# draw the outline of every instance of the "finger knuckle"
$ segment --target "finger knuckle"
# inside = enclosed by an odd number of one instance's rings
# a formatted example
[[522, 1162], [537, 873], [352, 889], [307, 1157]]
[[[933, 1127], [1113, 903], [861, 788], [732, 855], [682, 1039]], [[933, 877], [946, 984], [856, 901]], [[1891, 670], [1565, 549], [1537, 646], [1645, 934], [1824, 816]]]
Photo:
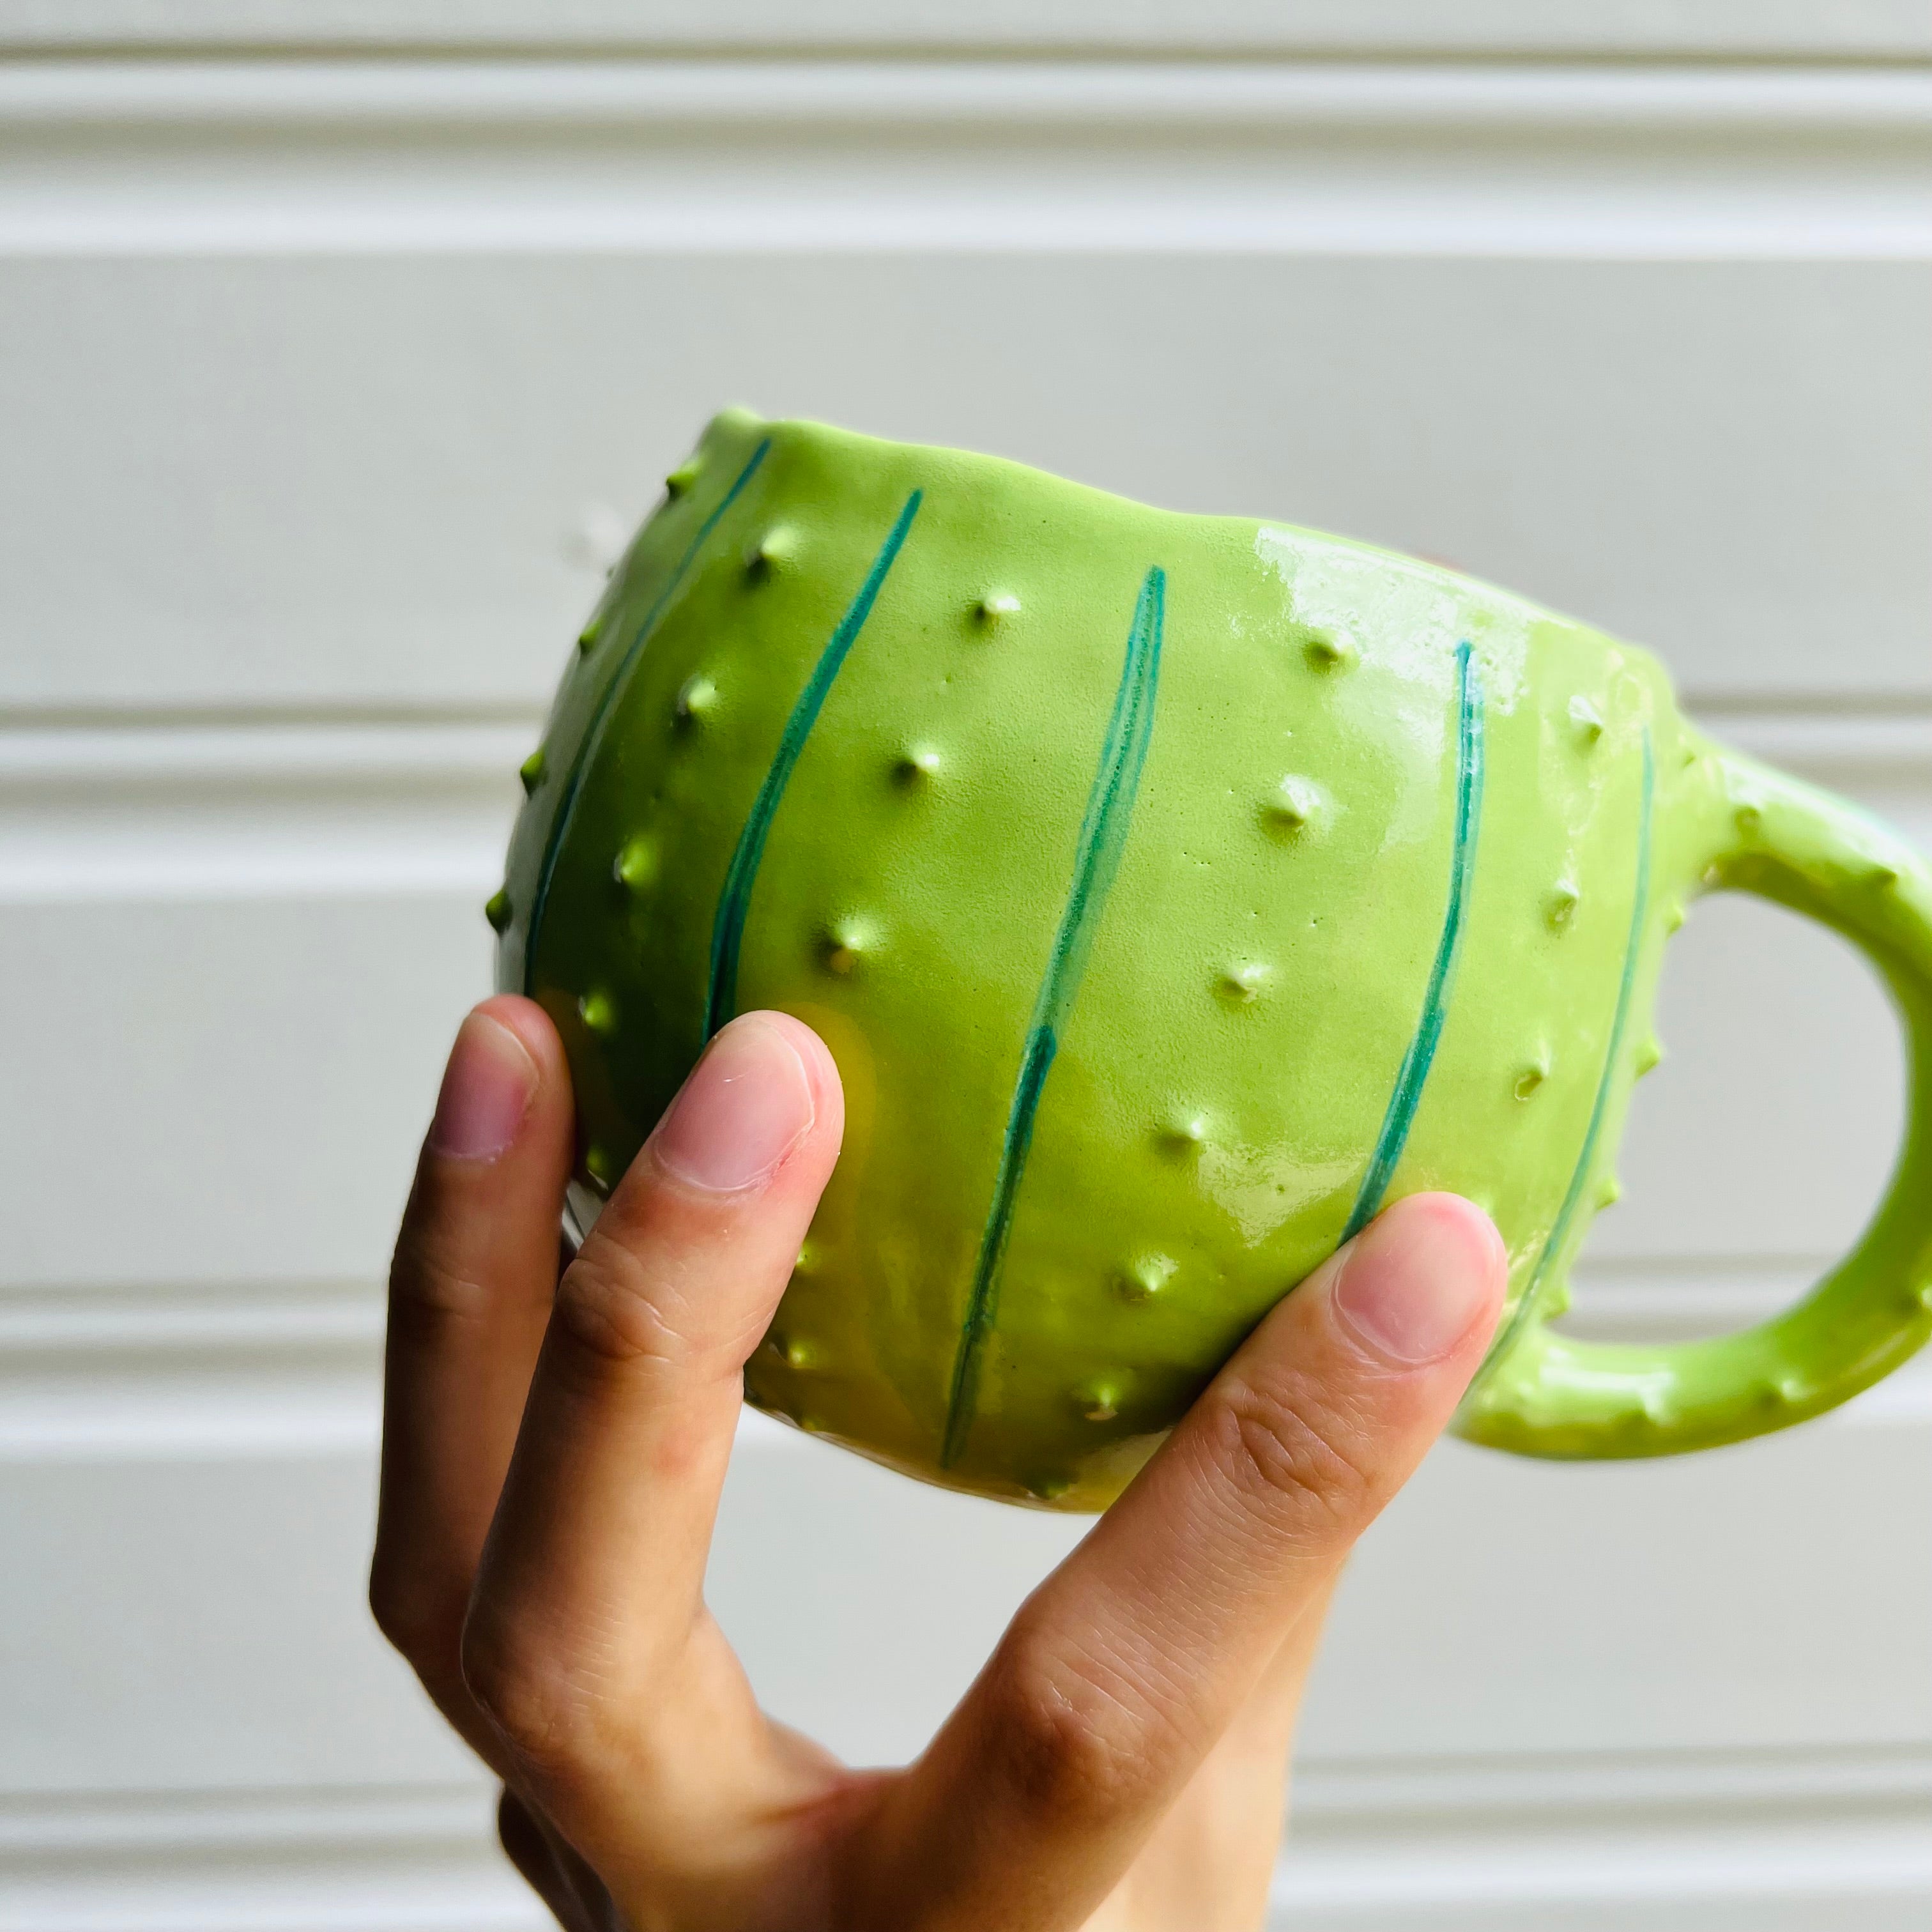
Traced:
[[380, 1546], [372, 1568], [368, 1594], [370, 1610], [380, 1634], [409, 1665], [437, 1706], [448, 1712], [460, 1705], [464, 1692], [458, 1663], [464, 1607], [460, 1594], [426, 1584], [417, 1574], [390, 1561]]
[[1074, 1826], [1118, 1816], [1144, 1804], [1154, 1782], [1163, 1720], [1154, 1706], [1126, 1680], [1088, 1650], [1032, 1632], [1022, 1621], [1011, 1630], [994, 1663], [993, 1711], [997, 1745], [1029, 1815]]
[[387, 1552], [380, 1549], [370, 1573], [368, 1605], [378, 1630], [390, 1646], [413, 1664], [446, 1646], [453, 1652], [460, 1628], [460, 1610], [454, 1614], [438, 1592], [426, 1589], [412, 1574], [388, 1558]]
[[688, 1352], [678, 1325], [666, 1316], [664, 1284], [650, 1276], [632, 1256], [615, 1243], [587, 1244], [562, 1278], [556, 1299], [553, 1317], [570, 1339], [592, 1358], [616, 1365], [656, 1362], [675, 1366]]
[[596, 1755], [597, 1701], [590, 1687], [562, 1649], [541, 1629], [519, 1617], [472, 1610], [460, 1632], [459, 1652], [461, 1680], [476, 1708], [526, 1768], [554, 1775], [572, 1770]]
[[389, 1318], [392, 1328], [409, 1337], [433, 1341], [452, 1330], [472, 1327], [488, 1318], [492, 1299], [490, 1288], [476, 1274], [452, 1261], [438, 1243], [406, 1232], [396, 1247], [389, 1276]]
[[1372, 1514], [1373, 1475], [1352, 1444], [1353, 1430], [1346, 1414], [1301, 1379], [1237, 1378], [1224, 1390], [1214, 1410], [1210, 1436], [1218, 1472], [1248, 1502], [1273, 1520], [1287, 1512], [1304, 1532], [1348, 1534]]

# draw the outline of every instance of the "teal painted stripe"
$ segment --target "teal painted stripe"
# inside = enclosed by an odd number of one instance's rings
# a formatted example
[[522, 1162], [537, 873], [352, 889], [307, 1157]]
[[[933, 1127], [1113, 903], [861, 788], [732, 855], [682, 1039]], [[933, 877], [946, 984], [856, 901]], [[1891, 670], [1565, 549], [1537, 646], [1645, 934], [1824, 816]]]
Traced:
[[749, 483], [771, 449], [770, 438], [761, 440], [722, 498], [704, 520], [646, 614], [598, 702], [566, 779], [565, 792], [544, 854], [525, 940], [524, 982], [526, 994], [532, 990], [538, 934], [547, 910], [554, 872], [580, 797], [584, 777], [600, 742], [608, 720], [658, 620], [718, 523]]
[[1504, 1330], [1493, 1345], [1484, 1364], [1501, 1360], [1532, 1313], [1546, 1276], [1562, 1250], [1589, 1179], [1627, 1028], [1649, 895], [1654, 758], [1648, 726], [1642, 738], [1642, 771], [1634, 898], [1622, 973], [1605, 1057], [1585, 1138], [1562, 1204], [1522, 1296]]
[[1028, 1034], [1003, 1138], [999, 1168], [976, 1264], [968, 1306], [957, 1348], [941, 1448], [940, 1467], [950, 1468], [962, 1453], [976, 1406], [980, 1373], [984, 1347], [997, 1320], [998, 1285], [1017, 1196], [1030, 1147], [1037, 1108], [1058, 1046], [1055, 1028], [1035, 1024]]
[[1484, 703], [1480, 668], [1466, 640], [1457, 646], [1458, 706], [1456, 799], [1448, 903], [1419, 1022], [1399, 1071], [1368, 1166], [1340, 1240], [1344, 1243], [1354, 1238], [1378, 1210], [1406, 1147], [1442, 1036], [1465, 926], [1478, 847], [1484, 781]]
[[736, 981], [744, 926], [766, 839], [788, 782], [838, 674], [860, 632], [922, 501], [922, 491], [915, 489], [904, 503], [860, 587], [823, 651], [784, 725], [779, 746], [741, 830], [716, 908], [711, 945], [705, 1032], [707, 1039], [732, 1017], [736, 1010]]
[[1165, 572], [1157, 566], [1149, 569], [1139, 593], [1111, 719], [1081, 827], [1072, 881], [1038, 992], [1003, 1137], [1000, 1162], [956, 1358], [940, 1456], [941, 1467], [950, 1467], [962, 1450], [975, 1409], [982, 1351], [997, 1319], [999, 1281], [1015, 1204], [1030, 1150], [1037, 1108], [1058, 1047], [1058, 1034], [1072, 1006], [1125, 844], [1154, 722], [1164, 624]]

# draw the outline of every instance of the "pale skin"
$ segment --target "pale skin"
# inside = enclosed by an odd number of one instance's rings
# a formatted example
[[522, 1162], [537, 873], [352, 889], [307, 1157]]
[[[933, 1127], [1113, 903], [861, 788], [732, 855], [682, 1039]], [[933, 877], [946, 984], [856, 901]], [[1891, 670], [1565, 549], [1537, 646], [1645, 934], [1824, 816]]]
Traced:
[[398, 1241], [392, 1278], [380, 1514], [370, 1593], [376, 1618], [451, 1724], [503, 1782], [500, 1826], [508, 1854], [568, 1932], [1245, 1932], [1263, 1924], [1295, 1719], [1330, 1595], [1350, 1549], [1436, 1440], [1482, 1358], [1504, 1294], [1504, 1251], [1486, 1216], [1453, 1196], [1400, 1202], [1264, 1319], [1119, 1502], [1030, 1598], [928, 1748], [904, 1769], [854, 1769], [765, 1714], [702, 1597], [703, 1575], [749, 1356], [764, 1333], [840, 1148], [842, 1100], [830, 1054], [801, 1022], [772, 1012], [743, 1016], [718, 1035], [561, 1276], [556, 1229], [573, 1137], [568, 1072], [555, 1030], [533, 1003], [505, 995], [484, 1003], [460, 1030]]

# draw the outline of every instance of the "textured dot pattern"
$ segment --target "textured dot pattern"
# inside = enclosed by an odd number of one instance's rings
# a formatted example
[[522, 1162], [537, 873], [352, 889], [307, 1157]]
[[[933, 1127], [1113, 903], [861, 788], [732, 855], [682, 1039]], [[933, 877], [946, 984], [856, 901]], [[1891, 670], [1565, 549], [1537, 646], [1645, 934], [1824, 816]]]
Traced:
[[[838, 1058], [848, 1091], [847, 1150], [747, 1385], [752, 1400], [904, 1468], [984, 1492], [1068, 1509], [1105, 1502], [1267, 1307], [1334, 1248], [1421, 1032], [1435, 1058], [1394, 1161], [1388, 1196], [1446, 1186], [1489, 1204], [1515, 1258], [1511, 1339], [1462, 1424], [1482, 1440], [1565, 1442], [1546, 1322], [1591, 1216], [1615, 1195], [1614, 1149], [1631, 1084], [1657, 1060], [1648, 1016], [1661, 940], [1695, 891], [1733, 883], [1783, 836], [1775, 784], [1748, 784], [1678, 722], [1661, 674], [1642, 655], [1445, 572], [1275, 526], [1168, 517], [979, 460], [728, 415], [716, 424], [610, 581], [524, 781], [530, 797], [491, 917], [507, 980], [542, 1000], [566, 1037], [584, 1121], [582, 1185], [608, 1191], [703, 1044], [719, 910], [735, 850], [815, 667], [896, 529], [904, 542], [790, 766], [740, 905], [734, 1006], [777, 1005], [809, 1019]], [[1156, 566], [1170, 586], [1160, 698], [1130, 836], [1075, 999], [1043, 1042], [1028, 1030], [1080, 853], [1138, 594]], [[952, 1467], [935, 1467], [960, 1329], [1012, 1124], [1016, 1082], [1037, 1082], [970, 1435]], [[1460, 965], [1432, 1016], [1426, 1000], [1453, 866], [1459, 651], [1480, 673], [1489, 771]], [[1683, 1390], [1632, 1387], [1604, 1400], [1589, 1453], [1648, 1454], [1705, 1425]], [[1853, 874], [1874, 918], [1916, 916], [1915, 862], [1875, 842]], [[1640, 789], [1654, 783], [1651, 883], [1634, 892]], [[1810, 1377], [1778, 1420], [1828, 1398], [1828, 1378]], [[1756, 1415], [1778, 1378], [1756, 1376], [1742, 1401]]]

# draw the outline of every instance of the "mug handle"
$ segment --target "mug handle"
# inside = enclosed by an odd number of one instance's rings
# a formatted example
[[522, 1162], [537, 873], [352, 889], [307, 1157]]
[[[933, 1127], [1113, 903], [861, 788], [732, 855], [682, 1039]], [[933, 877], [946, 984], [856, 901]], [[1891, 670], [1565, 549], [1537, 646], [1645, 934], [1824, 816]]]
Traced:
[[1726, 1444], [1784, 1427], [1832, 1408], [1884, 1376], [1932, 1336], [1932, 866], [1903, 838], [1848, 802], [1694, 737], [1690, 744], [1712, 764], [1714, 825], [1688, 860], [1697, 890], [1743, 890], [1818, 920], [1859, 946], [1884, 979], [1901, 1012], [1910, 1071], [1909, 1120], [1888, 1192], [1856, 1244], [1794, 1307], [1760, 1324], [1725, 1336], [1652, 1346], [1603, 1344], [1554, 1334], [1532, 1307], [1479, 1374], [1454, 1426], [1468, 1439], [1529, 1455], [1560, 1458], [1632, 1457], [1681, 1453]]

